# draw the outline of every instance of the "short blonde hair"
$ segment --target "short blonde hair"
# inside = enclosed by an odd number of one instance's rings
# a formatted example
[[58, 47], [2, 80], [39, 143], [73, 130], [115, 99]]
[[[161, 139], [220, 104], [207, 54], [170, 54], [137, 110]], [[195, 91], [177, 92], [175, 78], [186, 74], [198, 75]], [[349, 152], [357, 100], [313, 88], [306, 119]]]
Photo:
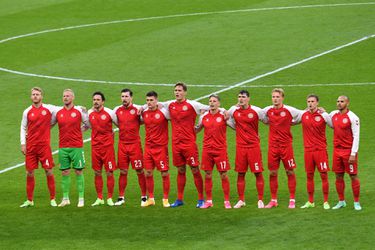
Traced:
[[32, 88], [31, 91], [32, 92], [33, 91], [37, 91], [41, 93], [43, 95], [44, 94], [43, 90], [39, 87], [36, 86]]
[[281, 88], [274, 88], [271, 93], [272, 93], [276, 92], [281, 94], [283, 98], [284, 96], [284, 90]]
[[66, 92], [71, 92], [74, 98], [75, 95], [73, 90], [68, 88], [67, 90], [66, 88], [63, 92], [63, 93]]

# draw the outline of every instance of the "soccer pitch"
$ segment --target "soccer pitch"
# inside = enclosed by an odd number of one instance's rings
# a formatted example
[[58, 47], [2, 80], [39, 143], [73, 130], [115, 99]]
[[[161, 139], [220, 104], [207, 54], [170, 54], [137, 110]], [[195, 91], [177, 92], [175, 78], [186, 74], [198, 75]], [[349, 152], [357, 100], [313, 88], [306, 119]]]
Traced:
[[[161, 248], [204, 249], [218, 248], [225, 249], [272, 248], [343, 249], [372, 248], [375, 219], [375, 196], [373, 143], [375, 139], [374, 125], [375, 61], [375, 2], [360, 0], [271, 0], [267, 1], [161, 0], [157, 1], [131, 0], [127, 1], [21, 0], [0, 0], [0, 85], [2, 96], [0, 139], [1, 146], [0, 187], [1, 191], [0, 249], [32, 248], [37, 249]], [[298, 209], [287, 209], [288, 199], [287, 181], [282, 165], [279, 172], [279, 208], [266, 210], [256, 208], [255, 178], [251, 173], [247, 174], [246, 197], [247, 207], [240, 209], [225, 210], [219, 174], [214, 172], [213, 193], [214, 207], [207, 210], [195, 209], [197, 197], [192, 175], [188, 170], [184, 206], [174, 209], [162, 208], [161, 174], [154, 172], [156, 207], [140, 208], [140, 193], [135, 172], [130, 169], [126, 195], [126, 205], [119, 207], [90, 207], [96, 197], [93, 173], [90, 163], [90, 143], [86, 143], [85, 196], [86, 206], [81, 209], [76, 207], [77, 195], [74, 176], [72, 180], [71, 206], [62, 208], [50, 208], [45, 175], [42, 169], [36, 170], [35, 207], [22, 210], [19, 206], [25, 199], [25, 166], [7, 170], [24, 162], [19, 143], [19, 129], [23, 110], [30, 105], [30, 88], [40, 86], [45, 91], [44, 102], [62, 106], [62, 90], [72, 88], [76, 94], [75, 104], [91, 107], [91, 94], [99, 89], [107, 96], [105, 106], [111, 108], [120, 105], [120, 90], [126, 87], [134, 91], [134, 104], [144, 104], [146, 91], [156, 90], [161, 101], [173, 99], [173, 84], [181, 80], [188, 84], [188, 98], [207, 104], [209, 94], [219, 92], [222, 106], [227, 109], [236, 104], [238, 91], [245, 88], [251, 93], [251, 104], [261, 107], [271, 105], [271, 90], [276, 86], [284, 88], [286, 94], [285, 103], [300, 109], [306, 108], [306, 96], [312, 92], [320, 96], [320, 104], [328, 111], [335, 110], [337, 97], [343, 94], [351, 97], [350, 109], [361, 118], [361, 135], [359, 153], [359, 171], [362, 211], [354, 211], [350, 181], [346, 175], [346, 200], [348, 205], [345, 209], [325, 211], [322, 206], [321, 182], [318, 173], [315, 179], [315, 208], [304, 210], [298, 208], [307, 201], [301, 126], [293, 127], [297, 183], [296, 202]], [[229, 173], [231, 184], [231, 203], [237, 202], [236, 175], [234, 171], [235, 133], [228, 128], [228, 152], [232, 169]], [[268, 127], [260, 124], [260, 133], [265, 173], [265, 203], [270, 199], [267, 163], [267, 145]], [[176, 198], [176, 170], [170, 160], [171, 187], [170, 202]], [[330, 171], [330, 205], [337, 203], [334, 174]], [[57, 202], [61, 200], [61, 175], [57, 165], [55, 170]], [[332, 129], [327, 129], [330, 163], [332, 160]], [[57, 150], [57, 127], [52, 130], [52, 149]], [[114, 197], [117, 198], [117, 172]], [[201, 147], [202, 132], [197, 140]], [[91, 132], [85, 132], [84, 137], [89, 138]]]

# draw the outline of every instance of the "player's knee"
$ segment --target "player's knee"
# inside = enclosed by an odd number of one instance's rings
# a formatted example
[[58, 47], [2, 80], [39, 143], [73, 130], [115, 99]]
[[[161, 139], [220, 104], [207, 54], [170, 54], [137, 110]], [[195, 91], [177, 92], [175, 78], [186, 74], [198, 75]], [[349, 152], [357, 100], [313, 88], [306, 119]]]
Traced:
[[168, 171], [164, 171], [162, 172], [161, 173], [162, 177], [164, 177], [169, 176], [169, 172]]
[[186, 173], [186, 166], [182, 166], [178, 167], [178, 172], [182, 174]]
[[288, 175], [294, 175], [294, 171], [292, 170], [287, 170], [286, 173]]
[[220, 175], [221, 179], [226, 179], [227, 177], [227, 172], [220, 172]]
[[107, 173], [106, 171], [106, 175], [109, 177], [113, 175], [113, 172], [112, 171], [108, 171]]
[[125, 170], [121, 169], [120, 172], [121, 175], [127, 175], [128, 174], [128, 170]]
[[62, 173], [63, 176], [66, 176], [70, 174], [70, 169], [65, 169], [67, 170], [63, 170]]
[[76, 175], [82, 175], [83, 174], [83, 170], [81, 169], [76, 169], [75, 171]]
[[350, 177], [352, 181], [354, 181], [358, 179], [358, 176], [355, 174], [351, 174]]
[[152, 171], [147, 170], [146, 173], [146, 177], [151, 177], [153, 175]]
[[[240, 172], [238, 174], [239, 177], [245, 177], [246, 173]], [[256, 175], [256, 174], [255, 173], [255, 175]]]
[[273, 171], [270, 171], [269, 175], [270, 173], [270, 176], [277, 176], [278, 175], [277, 171], [271, 170]]
[[30, 177], [34, 177], [34, 171], [26, 171], [27, 176]]
[[45, 174], [48, 176], [52, 176], [53, 174], [52, 169], [45, 169]]
[[199, 168], [196, 166], [191, 166], [192, 173], [195, 174], [199, 172]]
[[101, 176], [102, 175], [101, 171], [95, 171], [95, 176]]
[[205, 171], [205, 177], [208, 178], [212, 178], [212, 172], [210, 171]]
[[141, 174], [145, 173], [144, 172], [144, 170], [142, 169], [137, 169], [136, 172], [138, 175]]

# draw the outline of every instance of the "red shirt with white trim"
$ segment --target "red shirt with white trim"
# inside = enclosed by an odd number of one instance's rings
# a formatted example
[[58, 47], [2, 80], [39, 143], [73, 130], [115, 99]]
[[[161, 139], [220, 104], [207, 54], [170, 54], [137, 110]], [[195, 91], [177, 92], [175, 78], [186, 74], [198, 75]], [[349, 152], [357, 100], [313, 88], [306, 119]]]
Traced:
[[203, 149], [210, 151], [227, 150], [226, 128], [227, 124], [224, 118], [224, 115], [219, 112], [215, 114], [212, 114], [209, 112], [204, 113], [201, 118], [201, 123], [204, 128]]
[[145, 139], [145, 146], [147, 147], [164, 146], [168, 145], [168, 138], [169, 140], [168, 132], [168, 120], [169, 116], [168, 111], [164, 108], [160, 109], [152, 110], [146, 109], [142, 114], [142, 118], [144, 122], [146, 134]]
[[311, 152], [314, 151], [327, 150], [326, 131], [326, 125], [329, 119], [330, 119], [329, 115], [325, 112], [321, 114], [318, 110], [313, 113], [309, 111], [305, 111], [302, 115], [301, 119], [305, 151]]
[[52, 114], [57, 107], [53, 105], [46, 104], [42, 104], [41, 106], [37, 108], [32, 105], [23, 112], [23, 116], [21, 124], [20, 135], [20, 141], [22, 145], [26, 143], [26, 146], [30, 146], [50, 144], [50, 130], [52, 123]]
[[92, 147], [103, 147], [110, 146], [114, 144], [114, 135], [112, 127], [112, 123], [117, 124], [117, 120], [116, 116], [112, 110], [104, 107], [100, 111], [96, 111], [92, 109], [89, 110], [89, 118], [90, 126], [92, 130], [91, 138], [92, 142]]
[[343, 149], [351, 149], [351, 155], [356, 155], [358, 151], [359, 145], [359, 141], [360, 125], [359, 118], [353, 112], [349, 110], [346, 113], [342, 114], [337, 110], [330, 113], [332, 121], [334, 131], [334, 135], [333, 142], [334, 148]]
[[128, 107], [126, 107], [122, 105], [115, 108], [114, 111], [116, 115], [118, 120], [119, 134], [119, 143], [128, 144], [138, 144], [140, 141], [139, 129], [141, 124], [140, 117], [138, 114], [138, 106], [133, 104], [132, 104]]

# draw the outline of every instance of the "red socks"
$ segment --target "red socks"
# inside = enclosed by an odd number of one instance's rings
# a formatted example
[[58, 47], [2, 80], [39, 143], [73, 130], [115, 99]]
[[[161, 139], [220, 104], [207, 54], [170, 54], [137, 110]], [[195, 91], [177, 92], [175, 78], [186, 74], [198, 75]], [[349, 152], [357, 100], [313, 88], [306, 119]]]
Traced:
[[205, 177], [205, 186], [206, 196], [206, 200], [212, 200], [212, 179], [211, 177], [207, 177], [207, 174]]
[[107, 186], [108, 194], [107, 198], [112, 198], [114, 189], [114, 178], [113, 174], [109, 176], [107, 176]]
[[148, 195], [147, 194], [146, 180], [144, 172], [140, 173], [137, 173], [138, 181], [141, 191], [141, 195], [144, 196]]
[[120, 173], [119, 180], [119, 195], [120, 197], [124, 197], [125, 191], [127, 184], [127, 174], [124, 174]]
[[95, 176], [95, 186], [98, 198], [101, 199], [103, 199], [103, 191], [102, 193], [103, 187], [103, 183], [102, 176]]
[[[271, 175], [269, 176], [270, 184], [270, 189], [271, 195], [271, 199], [277, 200], [278, 183], [278, 177], [276, 174], [275, 176]], [[288, 181], [289, 183], [289, 178]]]
[[50, 200], [55, 199], [55, 184], [54, 175], [47, 175], [47, 182], [50, 195]]
[[360, 183], [359, 179], [354, 179], [356, 180], [352, 180], [352, 189], [354, 198], [354, 202], [359, 202], [360, 188]]
[[169, 174], [165, 176], [162, 176], [163, 188], [163, 199], [168, 199], [168, 197], [170, 189], [170, 178]]
[[237, 180], [237, 190], [239, 198], [239, 200], [245, 201], [244, 200], [245, 184], [245, 176], [243, 175], [238, 175]]
[[34, 176], [27, 176], [26, 184], [27, 198], [29, 201], [33, 201], [33, 196], [35, 184], [35, 180]]
[[256, 186], [258, 194], [258, 200], [263, 200], [264, 190], [264, 179], [262, 173], [260, 173], [256, 175]]
[[149, 176], [146, 176], [146, 184], [149, 196], [149, 198], [154, 198], [154, 180], [153, 175]]
[[224, 201], [229, 201], [230, 188], [229, 179], [227, 175], [223, 180], [223, 178], [221, 179], [222, 183], [222, 186], [224, 194]]
[[327, 202], [328, 200], [329, 189], [328, 174], [325, 172], [324, 172], [320, 173], [320, 174], [322, 182], [322, 188], [324, 200], [324, 202]]
[[308, 199], [310, 203], [313, 203], [314, 201], [314, 173], [307, 173], [307, 183], [306, 183], [307, 185]]
[[178, 192], [177, 199], [182, 200], [183, 200], [184, 196], [184, 190], [186, 182], [186, 173], [182, 173], [178, 172], [177, 179], [177, 190]]
[[198, 199], [200, 200], [204, 200], [203, 187], [203, 179], [200, 171], [198, 168], [198, 170], [195, 174], [193, 171], [194, 181], [195, 185], [198, 192]]
[[295, 173], [289, 175], [287, 175], [288, 179], [288, 186], [290, 195], [290, 199], [295, 199], [296, 184], [296, 180]]
[[345, 191], [345, 183], [343, 178], [336, 178], [336, 188], [339, 198], [340, 202], [341, 201], [345, 200], [344, 189]]

